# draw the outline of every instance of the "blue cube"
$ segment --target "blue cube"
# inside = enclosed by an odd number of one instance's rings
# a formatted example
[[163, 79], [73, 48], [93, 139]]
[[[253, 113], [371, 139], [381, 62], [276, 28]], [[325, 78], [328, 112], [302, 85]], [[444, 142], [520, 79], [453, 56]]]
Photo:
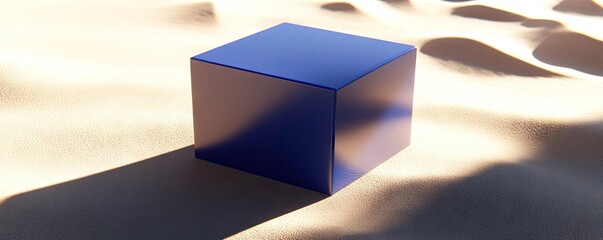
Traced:
[[327, 194], [333, 194], [360, 177], [409, 145], [410, 137], [416, 52], [414, 46], [351, 35], [287, 23], [284, 23], [195, 56], [191, 58], [191, 72], [193, 103], [195, 157]]

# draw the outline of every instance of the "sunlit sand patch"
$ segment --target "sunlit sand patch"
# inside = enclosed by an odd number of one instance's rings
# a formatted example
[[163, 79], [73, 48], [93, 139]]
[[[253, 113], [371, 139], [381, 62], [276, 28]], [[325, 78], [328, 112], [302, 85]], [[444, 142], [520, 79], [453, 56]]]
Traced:
[[[539, 119], [546, 121], [589, 121], [603, 116], [603, 101], [599, 101], [599, 96], [603, 83], [599, 79], [588, 76], [580, 80], [557, 78], [533, 78], [493, 76], [491, 77], [469, 74], [461, 68], [457, 71], [451, 71], [445, 76], [432, 76], [430, 68], [439, 65], [434, 60], [422, 58], [424, 69], [417, 70], [417, 78], [423, 80], [416, 83], [415, 106], [454, 106], [459, 106], [512, 116]], [[566, 91], [569, 87], [573, 91]], [[589, 102], [589, 104], [580, 104], [584, 102]]]
[[421, 134], [413, 135], [411, 147], [399, 153], [396, 160], [388, 162], [374, 170], [374, 174], [388, 176], [394, 179], [419, 179], [424, 177], [431, 178], [450, 178], [467, 176], [493, 164], [521, 159], [528, 154], [521, 146], [519, 141], [511, 139], [498, 137], [492, 130], [477, 130], [471, 129], [466, 126], [455, 126], [455, 123], [416, 121], [412, 132]]
[[[136, 106], [150, 109], [169, 104], [161, 99], [170, 98], [191, 99], [186, 95], [176, 95], [170, 91], [183, 88], [175, 81], [166, 81], [162, 76], [173, 75], [175, 71], [170, 67], [159, 67], [152, 69], [138, 67], [139, 71], [134, 71], [137, 67], [112, 66], [108, 64], [87, 64], [78, 62], [71, 59], [64, 59], [41, 55], [30, 57], [26, 55], [6, 54], [0, 61], [6, 63], [1, 74], [8, 77], [0, 81], [1, 90], [0, 101], [7, 104], [5, 110], [20, 110], [22, 114], [24, 110], [38, 110], [38, 117], [43, 117], [43, 113], [48, 109], [67, 110], [99, 109], [106, 104], [116, 104], [113, 106]], [[142, 72], [155, 73], [154, 77], [140, 73]], [[184, 77], [187, 75], [176, 72], [176, 76]], [[137, 81], [146, 85], [136, 85]], [[109, 67], [113, 71], [106, 71]]]

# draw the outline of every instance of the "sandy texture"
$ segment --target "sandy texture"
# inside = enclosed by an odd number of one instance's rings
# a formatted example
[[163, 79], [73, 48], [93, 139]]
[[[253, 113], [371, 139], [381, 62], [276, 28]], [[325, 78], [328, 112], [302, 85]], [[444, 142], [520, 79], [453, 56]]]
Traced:
[[[583, 0], [499, 1], [428, 0], [422, 1], [394, 0], [321, 1], [317, 0], [131, 1], [29, 1], [3, 1], [0, 14], [0, 239], [174, 239], [178, 238], [293, 239], [369, 238], [378, 239], [603, 239], [603, 59], [602, 2]], [[331, 197], [198, 160], [193, 158], [189, 57], [284, 21], [416, 45], [419, 49], [416, 82], [412, 145], [356, 182]]]

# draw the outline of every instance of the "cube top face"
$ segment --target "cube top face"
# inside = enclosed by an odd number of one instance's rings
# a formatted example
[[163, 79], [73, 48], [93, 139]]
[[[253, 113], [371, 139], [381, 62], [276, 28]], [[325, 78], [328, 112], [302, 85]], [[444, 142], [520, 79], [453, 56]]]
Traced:
[[319, 87], [337, 90], [345, 86], [385, 64], [415, 49], [413, 46], [329, 31], [287, 23], [284, 23], [195, 56], [191, 59], [243, 70]]

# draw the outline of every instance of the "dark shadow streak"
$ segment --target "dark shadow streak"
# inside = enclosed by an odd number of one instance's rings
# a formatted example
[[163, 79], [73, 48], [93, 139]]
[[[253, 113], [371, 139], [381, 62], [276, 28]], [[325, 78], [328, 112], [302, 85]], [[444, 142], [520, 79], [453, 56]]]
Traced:
[[406, 5], [411, 5], [410, 1], [408, 0], [381, 0], [381, 1], [391, 5], [393, 6]]
[[583, 34], [571, 32], [561, 32], [552, 34], [545, 39], [533, 52], [534, 57], [543, 62], [558, 66], [571, 68], [580, 71], [590, 74], [599, 76], [603, 76], [603, 42]]
[[544, 19], [527, 19], [521, 23], [522, 26], [530, 28], [546, 28], [550, 29], [562, 27], [563, 25], [560, 23], [556, 21]]
[[[602, 186], [601, 182], [585, 184], [580, 180], [574, 180], [578, 177], [550, 170], [541, 162], [540, 167], [529, 164], [501, 164], [493, 166], [475, 175], [456, 181], [445, 181], [433, 182], [427, 187], [422, 184], [413, 183], [391, 187], [404, 189], [408, 192], [397, 191], [400, 195], [385, 194], [381, 202], [372, 203], [376, 207], [391, 202], [405, 203], [400, 199], [407, 199], [414, 194], [430, 189], [435, 196], [425, 201], [425, 205], [406, 215], [408, 219], [397, 220], [396, 211], [386, 212], [390, 215], [389, 224], [382, 224], [385, 228], [378, 231], [364, 233], [345, 238], [370, 239], [382, 239], [394, 236], [398, 238], [422, 239], [603, 239], [603, 192], [597, 190]], [[397, 190], [387, 189], [389, 193]]]
[[552, 77], [561, 75], [538, 67], [509, 55], [485, 44], [471, 39], [461, 38], [438, 38], [426, 42], [420, 49], [421, 53], [443, 60], [457, 62], [467, 66], [490, 71], [498, 74], [513, 75], [529, 77]]
[[469, 6], [458, 7], [453, 10], [452, 15], [454, 15], [468, 18], [472, 18], [491, 21], [504, 22], [519, 22], [528, 18], [517, 14], [486, 6], [480, 5], [471, 5]]
[[564, 0], [554, 7], [553, 10], [559, 11], [561, 12], [576, 13], [591, 16], [603, 16], [603, 8], [591, 0]]
[[228, 237], [250, 227], [324, 199], [325, 195], [228, 168], [194, 158], [192, 145], [165, 154], [129, 165], [79, 179], [13, 196], [0, 205], [0, 239], [62, 239], [66, 238], [89, 239], [215, 239]]
[[458, 7], [453, 9], [452, 14], [458, 16], [483, 20], [501, 22], [522, 22], [521, 25], [526, 27], [533, 28], [541, 28], [550, 29], [557, 28], [562, 26], [562, 24], [556, 21], [545, 19], [530, 19], [524, 16], [510, 12], [486, 6], [482, 5], [470, 5], [468, 6]]
[[352, 4], [344, 2], [335, 2], [331, 3], [327, 3], [322, 5], [321, 8], [327, 10], [339, 12], [347, 12], [349, 13], [358, 12], [358, 10]]

